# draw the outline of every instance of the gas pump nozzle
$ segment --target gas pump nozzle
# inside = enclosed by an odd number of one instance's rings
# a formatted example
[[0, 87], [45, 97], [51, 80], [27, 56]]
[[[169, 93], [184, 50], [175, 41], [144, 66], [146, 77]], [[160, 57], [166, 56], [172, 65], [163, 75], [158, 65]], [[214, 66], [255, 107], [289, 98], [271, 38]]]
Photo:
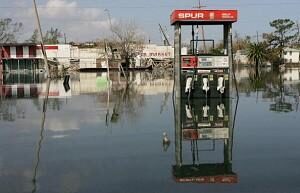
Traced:
[[222, 95], [225, 91], [224, 77], [222, 76], [221, 75], [218, 79], [218, 84], [217, 89]]
[[193, 78], [192, 77], [188, 77], [186, 80], [185, 92], [186, 94], [192, 91], [193, 87]]

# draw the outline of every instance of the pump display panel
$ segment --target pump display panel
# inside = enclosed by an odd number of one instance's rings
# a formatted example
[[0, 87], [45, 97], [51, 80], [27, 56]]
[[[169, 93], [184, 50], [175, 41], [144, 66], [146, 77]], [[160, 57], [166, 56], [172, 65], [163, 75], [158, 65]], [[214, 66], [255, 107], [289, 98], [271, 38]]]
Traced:
[[229, 57], [227, 56], [199, 56], [198, 59], [198, 68], [229, 68]]

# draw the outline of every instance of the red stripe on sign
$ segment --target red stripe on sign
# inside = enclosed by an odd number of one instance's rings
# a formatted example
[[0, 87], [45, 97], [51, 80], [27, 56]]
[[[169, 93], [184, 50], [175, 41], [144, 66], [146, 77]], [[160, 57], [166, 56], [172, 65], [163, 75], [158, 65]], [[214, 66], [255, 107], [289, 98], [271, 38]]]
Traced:
[[29, 46], [29, 57], [32, 58], [36, 57], [36, 52], [37, 46]]
[[[58, 50], [58, 46], [45, 46], [43, 47], [47, 50]], [[41, 46], [37, 46], [37, 49], [41, 49]]]
[[30, 96], [33, 97], [38, 97], [38, 89], [36, 85], [31, 85], [30, 88]]
[[5, 58], [6, 59], [11, 57], [10, 54], [10, 47], [9, 46], [5, 46], [4, 48], [3, 46], [3, 58]]
[[24, 96], [24, 87], [22, 86], [23, 87], [18, 87], [17, 90], [17, 97], [19, 98], [23, 98]]
[[16, 49], [16, 57], [19, 58], [23, 58], [23, 46], [17, 46]]
[[12, 90], [11, 86], [4, 86], [3, 91], [3, 95], [6, 97], [12, 97]]

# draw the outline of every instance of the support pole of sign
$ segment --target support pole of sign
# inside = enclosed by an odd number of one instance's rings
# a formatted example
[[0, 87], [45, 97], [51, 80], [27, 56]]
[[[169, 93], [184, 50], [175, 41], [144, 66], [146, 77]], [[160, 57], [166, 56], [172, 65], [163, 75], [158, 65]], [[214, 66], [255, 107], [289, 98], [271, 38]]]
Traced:
[[182, 162], [182, 154], [181, 150], [182, 146], [181, 133], [181, 113], [180, 115], [181, 109], [181, 27], [179, 23], [175, 24], [174, 45], [174, 81], [175, 87], [174, 85], [175, 90], [173, 94], [175, 94], [175, 98], [173, 98], [175, 105], [174, 103], [175, 109], [174, 108], [175, 127], [175, 148], [176, 164], [177, 166], [181, 166]]
[[[227, 39], [226, 37], [227, 44], [227, 48], [229, 67], [229, 86], [230, 84], [229, 88], [230, 90], [228, 91], [232, 91], [232, 86], [233, 86], [232, 84], [233, 76], [232, 76], [234, 72], [233, 72], [232, 68], [233, 70], [233, 59], [232, 46], [231, 42], [232, 43], [231, 39], [232, 37], [232, 24], [227, 24], [226, 31]], [[230, 97], [232, 96], [229, 93]]]
[[230, 24], [224, 24], [223, 28], [223, 32], [224, 38], [223, 37], [224, 51], [224, 55], [228, 55], [228, 50], [229, 48], [228, 49], [229, 44], [228, 46], [229, 42], [229, 32]]
[[181, 61], [181, 26], [177, 23], [175, 26], [174, 44], [174, 70], [175, 88], [175, 97], [177, 98], [181, 98]]
[[173, 98], [175, 105], [174, 111], [175, 129], [175, 154], [176, 166], [179, 166], [179, 168], [182, 164], [182, 137], [181, 120], [181, 113], [180, 115], [181, 109], [181, 99], [179, 98]]
[[[226, 24], [226, 27], [227, 25], [225, 32], [226, 30], [227, 40], [227, 46], [229, 62], [229, 91], [232, 92], [233, 80], [233, 61], [232, 44], [232, 40], [231, 42], [232, 36], [232, 24]], [[232, 143], [231, 143], [233, 136], [233, 132], [232, 125], [233, 127], [232, 115], [233, 117], [232, 110], [233, 110], [232, 106], [232, 102], [231, 93], [229, 93], [229, 114], [230, 118], [229, 125], [229, 139], [227, 144], [228, 148], [227, 146], [228, 151], [226, 156], [228, 161], [230, 162], [230, 166], [231, 165], [232, 159]]]

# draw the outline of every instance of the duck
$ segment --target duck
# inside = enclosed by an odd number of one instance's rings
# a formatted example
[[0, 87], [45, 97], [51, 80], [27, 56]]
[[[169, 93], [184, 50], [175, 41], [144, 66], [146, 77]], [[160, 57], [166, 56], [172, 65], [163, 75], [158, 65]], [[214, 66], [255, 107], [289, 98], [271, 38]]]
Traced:
[[163, 144], [170, 144], [170, 141], [168, 137], [166, 132], [163, 132]]
[[170, 140], [169, 140], [166, 132], [164, 132], [163, 135], [163, 150], [166, 151], [167, 151], [168, 148], [170, 144]]

